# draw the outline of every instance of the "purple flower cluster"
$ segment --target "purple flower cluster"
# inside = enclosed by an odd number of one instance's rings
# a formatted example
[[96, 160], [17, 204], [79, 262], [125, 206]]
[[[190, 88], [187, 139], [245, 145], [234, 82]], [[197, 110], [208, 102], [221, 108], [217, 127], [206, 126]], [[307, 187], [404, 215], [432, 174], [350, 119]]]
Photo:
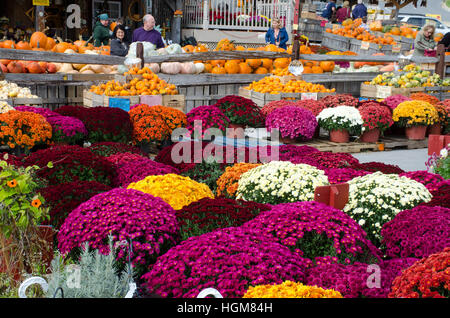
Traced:
[[45, 108], [30, 106], [17, 106], [16, 105], [15, 110], [25, 112], [31, 112], [36, 113], [41, 115], [47, 119], [51, 117], [60, 116], [62, 116], [61, 115], [49, 109]]
[[443, 177], [437, 174], [430, 173], [426, 171], [413, 171], [411, 172], [405, 172], [398, 175], [400, 176], [404, 176], [421, 183], [429, 190], [435, 189], [438, 184], [443, 181], [445, 181]]
[[114, 186], [126, 188], [129, 184], [133, 182], [137, 182], [144, 179], [148, 176], [153, 175], [161, 175], [173, 173], [178, 175], [179, 171], [175, 168], [152, 160], [145, 158], [140, 159], [128, 161], [116, 166], [116, 177], [114, 180]]
[[323, 256], [331, 262], [337, 262], [349, 264], [358, 261], [369, 262], [381, 260], [381, 252], [366, 238], [366, 234], [355, 221], [342, 211], [318, 202], [296, 202], [275, 205], [271, 210], [263, 212], [254, 219], [249, 221], [242, 226], [243, 229], [250, 229], [267, 235], [298, 254], [315, 262], [324, 260]]
[[289, 138], [293, 139], [300, 138], [303, 140], [311, 140], [314, 134], [317, 126], [317, 122], [316, 118], [312, 112], [304, 108], [287, 106], [276, 109], [267, 115], [265, 123], [268, 130], [279, 129], [282, 138]]
[[363, 176], [369, 174], [370, 174], [370, 172], [361, 170], [357, 170], [349, 168], [332, 168], [328, 169], [324, 169], [325, 173], [328, 177], [329, 183], [332, 184], [344, 183], [349, 181], [356, 177]]
[[[191, 133], [202, 132], [201, 136], [203, 137], [203, 135], [207, 129], [212, 128], [217, 128], [223, 131], [230, 125], [230, 121], [228, 117], [216, 106], [212, 106], [204, 105], [205, 106], [200, 106], [193, 109], [187, 114], [187, 128]], [[200, 122], [196, 124], [195, 121]]]
[[[132, 240], [132, 251], [131, 258], [132, 264], [147, 267], [155, 262], [157, 257], [165, 253], [168, 249], [176, 244], [179, 238], [179, 228], [175, 213], [171, 206], [166, 203], [161, 199], [140, 191], [123, 189], [115, 189], [96, 195], [73, 210], [66, 219], [58, 234], [58, 248], [63, 255], [78, 250], [84, 242], [88, 242], [91, 248], [98, 249], [101, 254], [109, 254], [108, 236], [112, 234], [113, 242], [118, 243], [127, 240]], [[128, 259], [127, 245], [121, 246], [117, 256], [118, 260], [124, 261]]]
[[296, 281], [303, 281], [306, 269], [310, 262], [289, 251], [289, 249], [277, 243], [258, 233], [244, 231], [240, 228], [226, 228], [187, 239], [171, 249], [165, 254], [160, 256], [149, 272], [142, 277], [144, 284], [148, 291], [164, 297], [189, 298], [196, 297], [201, 290], [211, 287], [217, 289], [225, 298], [236, 297], [242, 297], [250, 286], [273, 283], [279, 284], [287, 280]]
[[48, 117], [46, 118], [49, 123], [53, 128], [53, 132], [60, 131], [64, 136], [70, 137], [74, 136], [78, 133], [87, 136], [88, 132], [84, 125], [82, 121], [74, 117], [62, 116], [57, 114], [57, 116]]
[[410, 210], [406, 210], [401, 212], [392, 220], [384, 225], [381, 231], [383, 238], [382, 243], [386, 248], [386, 255], [389, 257], [413, 257], [422, 258], [441, 251], [446, 247], [450, 247], [450, 209], [439, 207], [433, 207], [419, 206]]
[[[349, 298], [367, 297], [372, 298], [386, 298], [390, 292], [392, 283], [396, 277], [401, 275], [402, 271], [415, 263], [419, 259], [411, 258], [395, 259], [380, 262], [378, 265], [372, 264], [356, 263], [352, 265], [334, 264], [329, 264], [319, 265], [308, 270], [306, 279], [304, 283], [308, 285], [314, 285], [328, 289], [333, 289], [340, 292], [344, 297]], [[381, 276], [379, 280], [371, 277], [379, 268]]]

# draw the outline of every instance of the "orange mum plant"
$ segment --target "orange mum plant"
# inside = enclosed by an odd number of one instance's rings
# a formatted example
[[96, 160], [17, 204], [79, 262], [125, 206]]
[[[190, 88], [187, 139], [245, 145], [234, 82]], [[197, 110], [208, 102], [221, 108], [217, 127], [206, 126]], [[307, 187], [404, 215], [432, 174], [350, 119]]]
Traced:
[[217, 196], [224, 196], [230, 198], [234, 198], [237, 191], [238, 186], [238, 182], [242, 174], [262, 164], [242, 163], [237, 163], [230, 167], [227, 167], [224, 173], [220, 177], [217, 181]]
[[7, 145], [11, 148], [22, 147], [27, 154], [35, 145], [42, 144], [48, 144], [52, 136], [52, 128], [42, 115], [30, 112], [24, 112], [12, 110], [2, 114], [0, 114], [0, 139], [1, 143]]

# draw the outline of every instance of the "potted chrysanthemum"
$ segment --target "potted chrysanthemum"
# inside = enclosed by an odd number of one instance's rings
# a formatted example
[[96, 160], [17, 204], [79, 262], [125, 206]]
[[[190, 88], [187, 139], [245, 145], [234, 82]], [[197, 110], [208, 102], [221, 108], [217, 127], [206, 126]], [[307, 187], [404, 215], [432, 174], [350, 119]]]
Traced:
[[330, 141], [334, 142], [343, 143], [348, 142], [350, 135], [354, 135], [358, 136], [361, 134], [363, 125], [364, 123], [360, 113], [355, 107], [352, 107], [343, 105], [333, 108], [328, 108], [323, 110], [317, 117], [318, 122], [319, 126], [329, 131], [330, 133]]
[[371, 104], [367, 104], [367, 106], [363, 105], [358, 109], [364, 122], [363, 127], [363, 133], [360, 138], [361, 141], [370, 143], [374, 143], [378, 141], [380, 134], [383, 134], [386, 129], [393, 125], [392, 115], [390, 109], [386, 106]]

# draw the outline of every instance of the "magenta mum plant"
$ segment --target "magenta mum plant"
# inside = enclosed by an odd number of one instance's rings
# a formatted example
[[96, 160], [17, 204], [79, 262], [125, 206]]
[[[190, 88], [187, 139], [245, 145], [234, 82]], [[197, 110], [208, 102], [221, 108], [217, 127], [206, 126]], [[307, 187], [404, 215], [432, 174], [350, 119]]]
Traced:
[[148, 273], [142, 276], [143, 285], [150, 292], [164, 297], [187, 298], [194, 298], [205, 288], [215, 288], [226, 298], [242, 297], [250, 286], [273, 283], [279, 284], [286, 280], [297, 281], [303, 281], [306, 269], [309, 265], [309, 261], [298, 256], [285, 247], [268, 239], [264, 236], [258, 233], [244, 231], [240, 228], [226, 228], [187, 239], [171, 249], [159, 258]]
[[400, 258], [411, 257], [422, 258], [441, 251], [445, 248], [450, 246], [450, 209], [439, 207], [433, 207], [419, 206], [410, 210], [406, 210], [401, 212], [392, 220], [384, 225], [381, 232], [383, 238], [382, 243], [385, 247], [387, 257], [402, 257]]
[[222, 110], [223, 112], [229, 119], [232, 124], [254, 127], [262, 127], [264, 123], [264, 118], [260, 111], [259, 107], [250, 99], [245, 98], [240, 96], [233, 95], [229, 95], [218, 100], [215, 106]]
[[411, 101], [412, 99], [403, 95], [397, 94], [398, 95], [393, 95], [386, 98], [383, 102], [392, 110], [393, 110], [401, 103], [405, 101]]
[[82, 121], [74, 117], [64, 116], [56, 115], [58, 116], [47, 117], [46, 119], [52, 127], [53, 132], [52, 137], [53, 140], [58, 143], [77, 144], [81, 142], [86, 138], [87, 138], [88, 132], [85, 126]]
[[354, 178], [365, 175], [370, 174], [370, 172], [361, 170], [357, 170], [349, 168], [331, 168], [329, 169], [324, 169], [325, 173], [328, 177], [330, 184], [333, 184], [344, 183], [353, 179]]
[[201, 137], [203, 137], [207, 129], [212, 128], [217, 128], [224, 132], [230, 124], [230, 120], [218, 107], [205, 105], [206, 106], [200, 106], [193, 109], [187, 114], [187, 128], [191, 133], [195, 135], [200, 133], [200, 131], [202, 132]]
[[21, 105], [23, 106], [17, 106], [16, 105], [15, 110], [25, 112], [31, 112], [39, 114], [46, 118], [48, 121], [48, 118], [57, 116], [61, 116], [61, 115], [55, 112], [50, 110], [50, 109], [38, 107], [30, 106]]
[[268, 130], [278, 129], [282, 138], [286, 138], [308, 140], [312, 139], [317, 126], [317, 122], [316, 118], [312, 112], [306, 109], [299, 107], [291, 107], [287, 106], [287, 107], [278, 108], [271, 112], [266, 118], [266, 126]]
[[398, 175], [401, 176], [405, 176], [411, 179], [419, 182], [423, 184], [430, 191], [431, 191], [436, 188], [439, 183], [445, 180], [444, 179], [443, 177], [437, 174], [430, 173], [422, 170], [423, 171], [419, 171], [405, 172]]
[[[338, 290], [345, 298], [386, 298], [390, 292], [392, 283], [396, 277], [401, 275], [402, 271], [413, 265], [419, 259], [413, 258], [407, 258], [405, 259], [395, 259], [384, 261], [377, 265], [361, 263], [356, 263], [352, 265], [334, 264], [327, 264], [319, 265], [308, 270], [304, 283], [308, 285], [315, 285], [322, 288]], [[379, 269], [381, 276], [378, 282], [370, 276]]]
[[124, 243], [132, 240], [132, 251], [130, 252], [127, 244], [122, 244], [116, 258], [123, 263], [128, 262], [128, 254], [131, 254], [131, 263], [135, 266], [138, 273], [145, 273], [148, 267], [155, 262], [157, 257], [163, 254], [178, 243], [179, 237], [179, 228], [174, 209], [161, 199], [137, 190], [115, 189], [107, 192], [96, 195], [73, 210], [66, 219], [57, 235], [59, 251], [64, 255], [71, 253], [77, 256], [83, 243], [88, 242], [90, 248], [99, 250], [99, 252], [105, 255], [109, 253], [108, 236], [111, 235], [115, 244]]
[[271, 210], [263, 212], [258, 216], [243, 225], [243, 229], [248, 229], [256, 231], [275, 239], [275, 240], [300, 256], [309, 259], [315, 263], [325, 261], [349, 264], [359, 261], [368, 262], [380, 262], [382, 253], [367, 239], [365, 232], [355, 221], [342, 211], [318, 202], [294, 202], [273, 206]]

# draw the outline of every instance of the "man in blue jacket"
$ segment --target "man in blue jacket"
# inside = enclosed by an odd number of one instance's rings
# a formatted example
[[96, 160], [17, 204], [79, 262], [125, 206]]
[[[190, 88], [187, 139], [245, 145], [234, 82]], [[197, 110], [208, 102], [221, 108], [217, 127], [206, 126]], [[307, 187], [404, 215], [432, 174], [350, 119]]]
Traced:
[[353, 19], [355, 19], [367, 17], [367, 10], [366, 6], [361, 2], [364, 0], [358, 0], [358, 4], [354, 7], [352, 14]]
[[330, 0], [330, 1], [326, 6], [322, 13], [322, 17], [327, 19], [330, 21], [333, 15], [336, 11], [336, 5], [335, 0]]

